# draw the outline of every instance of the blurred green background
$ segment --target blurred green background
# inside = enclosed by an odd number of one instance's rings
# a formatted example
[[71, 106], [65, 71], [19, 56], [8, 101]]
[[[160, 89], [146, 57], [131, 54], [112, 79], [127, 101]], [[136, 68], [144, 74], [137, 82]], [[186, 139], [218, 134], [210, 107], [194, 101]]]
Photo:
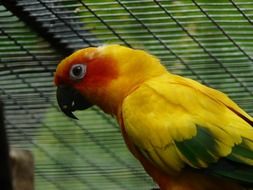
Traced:
[[[79, 121], [69, 120], [58, 109], [55, 98], [55, 88], [53, 84], [53, 74], [57, 64], [70, 51], [74, 51], [84, 47], [115, 43], [146, 50], [160, 58], [171, 72], [192, 78], [226, 93], [243, 108], [253, 116], [253, 2], [249, 0], [164, 0], [157, 1], [147, 0], [140, 1], [134, 0], [106, 0], [102, 1], [98, 0], [35, 0], [31, 2], [27, 0], [13, 1], [13, 6], [21, 10], [22, 14], [18, 15], [13, 14], [9, 7], [5, 5], [6, 1], [0, 2], [0, 87], [1, 99], [5, 102], [6, 125], [11, 146], [31, 150], [35, 156], [36, 190], [62, 190], [66, 189], [81, 190], [111, 189], [124, 190], [146, 190], [156, 186], [151, 179], [147, 176], [139, 164], [128, 151], [122, 139], [119, 128], [113, 118], [105, 114], [95, 107], [77, 114]], [[64, 54], [58, 49], [69, 49]], [[27, 15], [32, 20], [26, 19]], [[38, 30], [37, 24], [42, 31]]]

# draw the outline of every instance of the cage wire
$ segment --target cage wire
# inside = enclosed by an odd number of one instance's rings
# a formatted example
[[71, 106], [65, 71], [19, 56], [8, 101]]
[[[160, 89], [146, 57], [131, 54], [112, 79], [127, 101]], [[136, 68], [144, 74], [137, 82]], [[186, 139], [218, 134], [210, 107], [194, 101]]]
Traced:
[[113, 119], [95, 107], [84, 112], [78, 113], [79, 121], [68, 119], [59, 112], [55, 97], [55, 88], [53, 84], [53, 73], [58, 62], [64, 57], [76, 50], [84, 47], [115, 43], [146, 50], [160, 58], [163, 63], [171, 72], [192, 78], [226, 93], [252, 116], [253, 112], [253, 2], [249, 0], [221, 0], [217, 1], [209, 0], [133, 0], [129, 1], [125, 0], [32, 0], [2, 0], [0, 4], [0, 88], [1, 98], [5, 105], [7, 131], [11, 146], [31, 150], [35, 158], [36, 189], [59, 190], [70, 189], [77, 190], [81, 189], [98, 190], [102, 189], [147, 190], [155, 186], [151, 179], [147, 176], [140, 165], [127, 150], [122, 139], [119, 128]]

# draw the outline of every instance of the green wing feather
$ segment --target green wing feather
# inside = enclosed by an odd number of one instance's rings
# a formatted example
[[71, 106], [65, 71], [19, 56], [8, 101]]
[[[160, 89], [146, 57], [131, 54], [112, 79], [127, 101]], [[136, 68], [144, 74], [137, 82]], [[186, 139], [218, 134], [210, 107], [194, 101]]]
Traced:
[[247, 184], [253, 184], [253, 165], [248, 165], [247, 160], [253, 160], [253, 150], [247, 145], [249, 140], [243, 140], [241, 144], [236, 145], [232, 148], [232, 152], [228, 156], [221, 158], [217, 161], [215, 155], [217, 155], [217, 144], [212, 135], [207, 129], [198, 126], [197, 135], [191, 139], [180, 142], [175, 142], [178, 149], [188, 161], [192, 163], [195, 167], [201, 164], [201, 162], [207, 162], [210, 164], [204, 169], [201, 170], [204, 172], [213, 175], [220, 176], [239, 181], [239, 182]]
[[177, 148], [186, 159], [190, 162], [196, 167], [200, 166], [203, 162], [206, 163], [211, 163], [216, 161], [218, 156], [214, 156], [218, 154], [217, 148], [217, 144], [214, 137], [209, 133], [207, 129], [200, 127], [197, 126], [197, 135], [195, 136], [191, 139], [178, 142], [176, 140], [175, 143]]

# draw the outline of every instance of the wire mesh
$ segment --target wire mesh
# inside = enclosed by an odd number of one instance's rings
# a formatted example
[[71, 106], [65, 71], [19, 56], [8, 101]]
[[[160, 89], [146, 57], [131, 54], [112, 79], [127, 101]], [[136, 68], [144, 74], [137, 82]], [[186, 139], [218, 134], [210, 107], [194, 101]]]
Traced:
[[130, 47], [144, 49], [159, 57], [171, 72], [195, 79], [203, 83], [216, 88], [226, 93], [249, 113], [253, 115], [253, 32], [252, 28], [253, 4], [250, 0], [224, 0], [220, 1], [202, 0], [179, 0], [175, 1], [161, 0], [126, 1], [116, 0], [33, 0], [18, 0], [16, 6], [21, 7], [30, 17], [35, 18], [34, 23], [39, 25], [47, 35], [42, 34], [21, 16], [17, 17], [13, 13], [0, 3], [0, 88], [1, 99], [5, 102], [6, 123], [11, 146], [29, 149], [33, 151], [35, 157], [36, 181], [36, 189], [102, 189], [151, 189], [154, 185], [152, 180], [147, 176], [138, 163], [130, 154], [126, 148], [121, 137], [119, 128], [113, 119], [103, 113], [96, 107], [78, 114], [79, 121], [70, 120], [62, 115], [58, 110], [55, 99], [55, 88], [53, 84], [53, 73], [57, 64], [63, 57], [57, 46], [70, 51], [85, 47], [111, 43], [123, 44]]

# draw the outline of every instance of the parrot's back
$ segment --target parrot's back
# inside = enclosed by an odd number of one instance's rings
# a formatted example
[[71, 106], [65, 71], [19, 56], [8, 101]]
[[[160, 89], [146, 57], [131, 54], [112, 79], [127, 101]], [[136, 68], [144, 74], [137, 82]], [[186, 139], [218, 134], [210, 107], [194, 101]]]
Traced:
[[[153, 176], [160, 172], [170, 179], [174, 179], [180, 181], [181, 177], [185, 175], [185, 180], [189, 183], [190, 176], [198, 175], [203, 176], [198, 178], [199, 190], [205, 189], [201, 185], [208, 184], [208, 178], [213, 179], [210, 183], [220, 184], [220, 187], [227, 189], [226, 183], [231, 185], [230, 189], [240, 189], [238, 184], [249, 187], [253, 187], [253, 119], [236, 104], [224, 94], [216, 90], [207, 87], [193, 80], [170, 74], [166, 74], [147, 81], [142, 84], [124, 100], [122, 108], [122, 118], [126, 141], [135, 149], [133, 152], [142, 163], [150, 175], [159, 183], [159, 178]], [[222, 183], [214, 181], [221, 179]], [[198, 189], [195, 185], [193, 189]], [[209, 189], [213, 189], [214, 185]]]

